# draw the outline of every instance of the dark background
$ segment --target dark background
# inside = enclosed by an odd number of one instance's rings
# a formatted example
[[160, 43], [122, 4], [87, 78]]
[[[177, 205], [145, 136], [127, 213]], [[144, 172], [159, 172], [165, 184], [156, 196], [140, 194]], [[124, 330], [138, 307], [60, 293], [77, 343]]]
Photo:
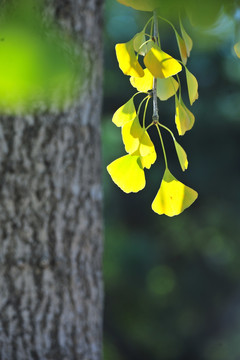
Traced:
[[[168, 134], [163, 132], [169, 160], [170, 169], [179, 180], [198, 191], [199, 197], [195, 203], [180, 216], [171, 218], [156, 215], [151, 209], [151, 204], [159, 187], [164, 170], [162, 153], [158, 153], [158, 160], [146, 174], [147, 185], [145, 189], [137, 194], [125, 194], [113, 183], [105, 167], [116, 158], [125, 154], [120, 131], [111, 121], [114, 111], [128, 100], [135, 92], [131, 86], [128, 77], [123, 75], [118, 67], [114, 48], [116, 43], [129, 41], [136, 32], [141, 31], [151, 14], [138, 11], [123, 6], [112, 0], [108, 0], [105, 10], [105, 91], [102, 126], [103, 142], [103, 178], [105, 190], [105, 253], [104, 262], [105, 284], [105, 320], [104, 360], [240, 360], [240, 354], [240, 73], [240, 61], [232, 51], [238, 31], [232, 13], [224, 14], [213, 25], [209, 19], [207, 27], [183, 17], [185, 27], [193, 39], [194, 45], [188, 65], [189, 70], [197, 77], [199, 84], [199, 100], [190, 108], [197, 118], [193, 130], [178, 138], [174, 121], [174, 98], [160, 104], [160, 121], [169, 126], [188, 154], [189, 168], [185, 173], [181, 172], [174, 149]], [[163, 50], [179, 58], [176, 43], [172, 29], [160, 22], [160, 33]], [[183, 96], [187, 106], [189, 105], [185, 86]], [[152, 119], [149, 111], [148, 120]]]

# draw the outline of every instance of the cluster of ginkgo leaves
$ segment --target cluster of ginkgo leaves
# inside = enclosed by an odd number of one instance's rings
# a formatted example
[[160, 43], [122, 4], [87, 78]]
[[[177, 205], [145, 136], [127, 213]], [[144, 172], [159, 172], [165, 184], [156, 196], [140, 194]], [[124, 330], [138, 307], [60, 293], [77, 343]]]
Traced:
[[[186, 152], [176, 140], [172, 131], [153, 116], [150, 123], [146, 124], [146, 112], [154, 91], [157, 95], [158, 100], [163, 101], [175, 96], [175, 122], [178, 134], [182, 136], [194, 126], [195, 118], [183, 101], [181, 91], [181, 82], [178, 74], [184, 71], [188, 90], [189, 100], [191, 106], [198, 97], [198, 83], [194, 75], [187, 69], [186, 64], [192, 48], [192, 41], [179, 19], [180, 34], [171, 22], [158, 16], [157, 21], [157, 28], [160, 20], [168, 23], [174, 30], [181, 60], [177, 60], [163, 50], [161, 46], [159, 32], [156, 36], [153, 31], [157, 17], [152, 17], [147, 23], [141, 32], [137, 33], [129, 42], [116, 44], [116, 54], [120, 69], [125, 75], [130, 76], [130, 84], [139, 91], [114, 113], [112, 121], [117, 126], [121, 128], [122, 137], [125, 148], [127, 154], [117, 159], [106, 167], [113, 181], [126, 193], [137, 192], [145, 188], [145, 169], [149, 169], [155, 162], [157, 158], [155, 147], [148, 133], [150, 127], [155, 126], [159, 135], [165, 162], [165, 170], [160, 187], [152, 204], [152, 208], [157, 214], [171, 216], [178, 215], [191, 205], [198, 196], [197, 192], [176, 179], [169, 170], [166, 152], [161, 132], [162, 128], [169, 132], [173, 140], [182, 171], [187, 170], [188, 164]], [[134, 99], [139, 94], [146, 94], [136, 110]], [[140, 111], [145, 102], [144, 111]], [[142, 120], [139, 119], [142, 112]]]

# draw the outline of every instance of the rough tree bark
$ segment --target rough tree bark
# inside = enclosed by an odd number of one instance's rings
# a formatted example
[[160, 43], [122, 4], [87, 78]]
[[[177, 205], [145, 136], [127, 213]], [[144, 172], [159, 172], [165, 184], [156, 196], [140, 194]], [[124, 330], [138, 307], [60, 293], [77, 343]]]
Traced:
[[50, 0], [47, 6], [52, 12], [61, 26], [71, 32], [87, 51], [91, 70], [87, 85], [75, 105], [63, 113], [20, 117], [0, 117], [0, 360], [7, 360], [76, 360], [97, 360], [101, 359], [102, 313], [102, 302], [103, 298], [101, 265], [102, 251], [102, 235], [100, 167], [100, 124], [102, 53], [101, 42], [102, 8], [103, 0]]

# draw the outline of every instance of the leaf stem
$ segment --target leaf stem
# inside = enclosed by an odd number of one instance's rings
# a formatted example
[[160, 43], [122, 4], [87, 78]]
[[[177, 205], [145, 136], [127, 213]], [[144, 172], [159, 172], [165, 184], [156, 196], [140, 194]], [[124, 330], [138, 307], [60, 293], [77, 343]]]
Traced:
[[143, 127], [145, 130], [145, 123], [146, 113], [149, 101], [151, 97], [149, 96], [146, 102], [144, 111], [143, 120]]
[[145, 130], [146, 131], [152, 126], [156, 124], [153, 122], [147, 126]]
[[153, 22], [153, 17], [151, 17], [147, 22], [143, 29], [144, 33], [145, 32], [148, 25], [152, 20]]
[[165, 148], [163, 141], [163, 140], [159, 126], [160, 125], [159, 123], [155, 123], [160, 139], [162, 147], [164, 158], [166, 169], [168, 169], [168, 165], [166, 153]]
[[139, 105], [137, 113], [138, 117], [141, 109], [141, 107], [144, 102], [145, 100], [146, 102], [146, 99], [150, 98], [148, 94], [141, 102]]
[[179, 84], [179, 97], [181, 97], [181, 84], [180, 79], [178, 74], [176, 74], [177, 79]]
[[166, 130], [170, 133], [174, 141], [176, 141], [175, 137], [172, 131], [167, 127], [160, 123], [157, 124]]
[[139, 48], [137, 55], [138, 56], [140, 51], [143, 46], [150, 42], [152, 42], [152, 39], [149, 39], [143, 43]]

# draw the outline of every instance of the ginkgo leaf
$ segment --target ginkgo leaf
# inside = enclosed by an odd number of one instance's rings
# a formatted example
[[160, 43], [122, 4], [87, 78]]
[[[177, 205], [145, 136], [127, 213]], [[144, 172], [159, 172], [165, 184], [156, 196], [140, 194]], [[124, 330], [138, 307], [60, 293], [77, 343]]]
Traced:
[[139, 54], [144, 56], [150, 49], [153, 43], [154, 42], [150, 41], [146, 42], [145, 32], [143, 31], [141, 32], [136, 34], [133, 39], [133, 45], [135, 52], [137, 52]]
[[139, 152], [140, 156], [144, 156], [143, 157], [148, 155], [151, 153], [155, 152], [155, 148], [153, 142], [152, 142], [148, 133], [145, 129], [142, 129], [142, 133], [139, 139]]
[[150, 137], [146, 129], [142, 128], [139, 122], [138, 115], [134, 120], [127, 123], [123, 126], [122, 131], [122, 136], [125, 147], [126, 152], [132, 155], [139, 156], [142, 164], [142, 168], [150, 168], [153, 163], [155, 162], [157, 157], [154, 145], [150, 138]]
[[174, 75], [178, 73], [182, 70], [182, 67], [180, 63], [175, 59], [168, 54], [163, 51], [155, 44], [148, 52], [144, 58], [144, 63], [146, 67], [147, 67], [154, 77], [159, 78], [167, 78]]
[[188, 161], [187, 156], [185, 151], [179, 143], [175, 140], [174, 141], [175, 146], [179, 161], [180, 165], [182, 169], [182, 171], [185, 171], [188, 167]]
[[107, 170], [115, 184], [121, 188], [124, 192], [128, 193], [133, 192], [137, 192], [141, 190], [145, 187], [146, 182], [145, 180], [145, 176], [139, 156], [134, 156], [129, 154], [124, 156], [117, 159], [107, 166]]
[[144, 71], [144, 76], [140, 78], [141, 77], [130, 77], [130, 82], [133, 87], [135, 87], [138, 91], [145, 92], [152, 90], [153, 86], [153, 76], [147, 68], [145, 68]]
[[157, 79], [157, 95], [159, 98], [159, 99], [163, 101], [168, 99], [174, 95], [175, 95], [178, 90], [179, 86], [179, 83], [172, 77], [168, 77], [170, 78], [162, 79]]
[[113, 116], [112, 121], [116, 126], [121, 127], [128, 122], [132, 120], [137, 116], [135, 107], [133, 99], [134, 99], [134, 95], [128, 102], [123, 105], [115, 112]]
[[183, 40], [184, 40], [187, 52], [187, 56], [189, 57], [190, 55], [191, 49], [192, 51], [193, 43], [191, 37], [188, 35], [183, 26], [181, 20], [180, 21], [180, 28]]
[[234, 50], [235, 52], [239, 59], [240, 57], [240, 42], [237, 42], [234, 46]]
[[140, 156], [140, 160], [143, 168], [145, 168], [150, 169], [151, 165], [155, 163], [157, 156], [154, 144], [153, 144], [148, 133], [145, 129], [142, 129], [142, 133], [139, 139], [139, 145], [138, 149], [135, 153], [135, 154]]
[[164, 214], [170, 217], [177, 215], [181, 213], [187, 208], [192, 205], [193, 202], [197, 199], [198, 195], [196, 191], [185, 185], [179, 181], [170, 173], [169, 169], [166, 169], [158, 192], [152, 204], [153, 211], [160, 215]]
[[198, 83], [196, 78], [185, 66], [186, 74], [187, 85], [188, 89], [189, 99], [191, 105], [193, 104], [195, 100], [197, 100], [199, 96], [198, 91]]
[[190, 130], [193, 126], [195, 121], [195, 117], [194, 116], [189, 109], [188, 110], [180, 97], [180, 102], [177, 96], [175, 96], [175, 103], [176, 107], [175, 112], [175, 121], [176, 125], [179, 135], [184, 135], [186, 131]]
[[143, 129], [140, 124], [138, 117], [137, 115], [134, 119], [135, 120], [130, 121], [123, 126], [122, 129], [122, 137], [126, 152], [131, 153], [135, 152], [139, 147], [140, 143], [140, 139], [143, 133]]
[[116, 54], [119, 65], [120, 68], [125, 75], [140, 77], [144, 76], [144, 73], [142, 68], [138, 61], [134, 50], [133, 43], [133, 38], [129, 41], [130, 42], [117, 44], [115, 48], [116, 50]]
[[150, 169], [151, 165], [153, 165], [155, 162], [157, 158], [156, 152], [154, 147], [153, 151], [148, 154], [144, 156], [141, 156], [140, 159], [143, 169], [144, 168]]
[[187, 54], [187, 50], [186, 45], [184, 41], [181, 37], [177, 32], [175, 32], [177, 41], [180, 54], [183, 64], [186, 65], [188, 56]]

